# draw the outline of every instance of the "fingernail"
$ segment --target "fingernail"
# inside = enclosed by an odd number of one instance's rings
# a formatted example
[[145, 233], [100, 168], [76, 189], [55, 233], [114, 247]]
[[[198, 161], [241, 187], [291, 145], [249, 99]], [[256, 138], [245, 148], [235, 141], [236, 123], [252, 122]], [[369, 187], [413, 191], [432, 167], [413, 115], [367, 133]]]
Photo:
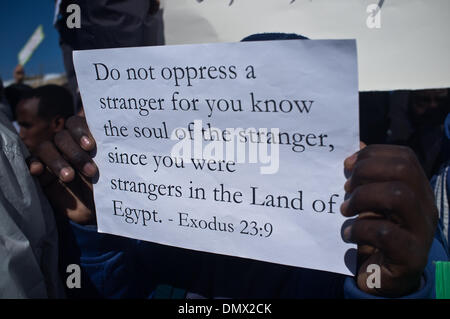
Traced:
[[66, 181], [71, 178], [71, 177], [73, 174], [73, 169], [69, 168], [63, 168], [62, 170], [61, 168], [60, 174], [60, 178], [65, 181]]
[[344, 161], [344, 167], [347, 169], [351, 169], [355, 163], [357, 159], [357, 153], [355, 153], [349, 157], [347, 157]]
[[30, 173], [33, 175], [38, 175], [42, 173], [44, 169], [44, 167], [42, 163], [38, 162], [32, 162], [30, 165]]
[[87, 163], [83, 166], [83, 170], [88, 176], [92, 176], [91, 177], [95, 175], [97, 171], [96, 167], [91, 163]]
[[345, 228], [343, 234], [344, 239], [346, 242], [350, 242], [351, 240], [351, 234], [352, 226], [349, 226]]
[[350, 191], [351, 179], [351, 178], [349, 179], [345, 182], [344, 187], [345, 192], [349, 193], [348, 192]]
[[92, 144], [90, 140], [87, 136], [82, 136], [81, 141], [82, 145], [85, 147], [90, 147]]

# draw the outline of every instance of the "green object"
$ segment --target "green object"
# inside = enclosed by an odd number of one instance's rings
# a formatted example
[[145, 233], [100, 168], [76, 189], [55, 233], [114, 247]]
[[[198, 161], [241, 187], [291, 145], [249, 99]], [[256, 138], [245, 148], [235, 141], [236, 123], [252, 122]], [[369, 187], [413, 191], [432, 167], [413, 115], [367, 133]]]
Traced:
[[436, 268], [435, 272], [436, 288], [436, 298], [439, 299], [450, 299], [450, 262], [447, 262], [439, 261], [435, 263]]

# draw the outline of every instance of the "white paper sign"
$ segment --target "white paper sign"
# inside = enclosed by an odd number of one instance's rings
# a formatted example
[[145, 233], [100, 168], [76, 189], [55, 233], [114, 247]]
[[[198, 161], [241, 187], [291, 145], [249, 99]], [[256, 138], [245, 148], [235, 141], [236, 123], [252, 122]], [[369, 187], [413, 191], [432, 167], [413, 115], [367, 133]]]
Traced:
[[360, 91], [408, 89], [443, 88], [450, 87], [450, 37], [448, 33], [450, 26], [450, 1], [444, 0], [284, 0], [165, 0], [164, 7], [165, 38], [168, 44], [205, 43], [239, 41], [243, 38], [255, 33], [270, 32], [283, 32], [300, 34], [312, 39], [356, 39], [358, 44], [359, 85]]
[[339, 209], [344, 197], [343, 160], [359, 148], [356, 44], [354, 40], [328, 40], [312, 41], [291, 40], [279, 41], [171, 46], [74, 51], [74, 64], [89, 127], [97, 142], [98, 150], [95, 160], [101, 173], [94, 190], [99, 231], [190, 249], [346, 274], [354, 270], [354, 258], [346, 265], [345, 256], [356, 246], [342, 242], [341, 229], [344, 220]]
[[37, 28], [26, 44], [19, 53], [18, 56], [18, 61], [20, 65], [25, 65], [27, 62], [31, 57], [33, 53], [39, 45], [43, 40], [44, 39], [44, 35], [42, 25], [41, 25], [37, 27]]

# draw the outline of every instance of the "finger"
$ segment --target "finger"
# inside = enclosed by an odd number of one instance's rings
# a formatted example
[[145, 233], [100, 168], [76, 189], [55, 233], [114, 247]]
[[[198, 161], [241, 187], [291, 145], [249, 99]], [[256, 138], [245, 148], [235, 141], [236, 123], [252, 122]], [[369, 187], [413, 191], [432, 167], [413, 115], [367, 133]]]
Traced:
[[351, 161], [344, 162], [347, 170], [351, 171], [356, 163], [358, 161], [370, 158], [400, 158], [404, 160], [415, 164], [416, 168], [420, 168], [420, 165], [414, 152], [408, 147], [401, 146], [395, 145], [371, 145], [367, 146], [361, 142], [360, 144], [361, 150], [356, 153], [356, 159], [352, 154]]
[[414, 240], [410, 233], [393, 223], [384, 219], [371, 219], [362, 218], [355, 220], [353, 224], [344, 230], [344, 236], [347, 241], [355, 243], [359, 246], [368, 245], [377, 248], [384, 253], [391, 263], [404, 263], [410, 261], [410, 257], [418, 253], [414, 251], [418, 248], [414, 244]]
[[[353, 167], [357, 160], [358, 156], [358, 152], [355, 153], [348, 157], [344, 160], [344, 167], [346, 171], [351, 171]], [[360, 150], [365, 148], [367, 146], [364, 142], [360, 142]]]
[[59, 131], [55, 136], [54, 141], [56, 145], [60, 151], [71, 164], [85, 175], [89, 177], [92, 177], [96, 175], [98, 170], [97, 167], [85, 150], [82, 149], [73, 139], [71, 135], [67, 130]]
[[80, 116], [72, 116], [67, 120], [65, 125], [67, 129], [75, 141], [86, 151], [90, 151], [94, 149], [96, 145], [95, 140], [91, 134], [86, 122], [85, 118]]
[[47, 167], [46, 166], [43, 170], [43, 172], [37, 176], [35, 177], [37, 177], [40, 184], [44, 190], [51, 186], [55, 184], [59, 184], [59, 178]]
[[357, 160], [358, 154], [359, 153], [355, 153], [345, 159], [344, 162], [344, 167], [345, 171], [350, 173], [352, 171], [355, 164]]
[[57, 176], [63, 181], [66, 182], [73, 180], [75, 173], [73, 169], [56, 149], [53, 143], [46, 141], [37, 146], [36, 156]]
[[421, 167], [414, 152], [411, 148], [403, 146], [397, 145], [371, 145], [361, 149], [358, 153], [358, 160], [363, 160], [369, 158], [399, 158], [403, 160], [412, 164], [414, 163], [417, 167]]
[[80, 174], [77, 174], [72, 182], [65, 184], [65, 185], [72, 195], [76, 198], [79, 203], [83, 204], [83, 206], [89, 208], [89, 211], [95, 212], [95, 206], [93, 196], [93, 189], [91, 181]]
[[54, 208], [56, 212], [64, 214], [71, 220], [80, 224], [90, 224], [95, 221], [95, 209], [92, 196], [92, 190], [88, 187], [89, 185], [84, 184], [84, 180], [81, 174], [76, 174], [74, 180], [68, 183], [63, 183], [56, 178], [54, 179], [58, 182], [51, 183], [44, 188], [45, 193]]
[[362, 265], [366, 260], [379, 251], [380, 250], [372, 246], [366, 245], [358, 245], [357, 250], [357, 263], [358, 265]]
[[368, 146], [364, 143], [365, 142], [360, 141], [360, 149], [362, 149]]
[[32, 156], [28, 158], [27, 157], [26, 161], [29, 168], [30, 174], [34, 176], [37, 176], [43, 173], [44, 171], [44, 166], [40, 160], [35, 157]]
[[354, 166], [351, 176], [347, 181], [344, 186], [346, 192], [350, 193], [357, 187], [361, 185], [376, 182], [402, 181], [409, 185], [421, 185], [422, 180], [420, 175], [419, 177], [417, 172], [421, 172], [412, 167], [409, 162], [401, 158], [386, 158], [382, 157], [380, 158], [374, 157], [362, 160], [358, 160]]
[[400, 225], [404, 225], [408, 230], [416, 229], [422, 221], [421, 217], [418, 212], [416, 199], [412, 190], [404, 182], [384, 182], [380, 183], [373, 183], [362, 185], [356, 188], [351, 195], [341, 206], [341, 211], [344, 216], [349, 217], [357, 215], [366, 212], [375, 212]]

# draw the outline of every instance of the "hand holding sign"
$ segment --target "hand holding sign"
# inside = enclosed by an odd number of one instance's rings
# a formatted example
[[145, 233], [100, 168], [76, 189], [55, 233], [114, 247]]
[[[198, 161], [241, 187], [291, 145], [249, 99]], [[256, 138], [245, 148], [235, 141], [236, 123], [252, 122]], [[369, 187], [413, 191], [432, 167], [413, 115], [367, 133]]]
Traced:
[[[157, 148], [158, 143], [163, 144], [168, 142], [168, 135], [162, 127], [168, 128], [173, 127], [169, 118], [163, 116], [163, 122], [154, 115], [149, 121], [123, 122], [123, 124], [114, 124], [117, 119], [112, 118], [102, 122], [101, 126], [90, 126], [96, 128], [99, 137], [103, 144], [99, 143], [99, 154], [103, 154], [104, 158], [97, 157], [102, 177], [104, 171], [108, 175], [108, 165], [105, 165], [105, 158], [111, 167], [132, 164], [131, 168], [124, 166], [127, 170], [127, 175], [116, 173], [106, 178], [102, 185], [126, 194], [121, 198], [112, 198], [112, 207], [98, 210], [98, 214], [114, 223], [118, 223], [117, 232], [125, 232], [129, 237], [140, 236], [152, 236], [142, 232], [142, 229], [157, 233], [152, 240], [159, 241], [158, 236], [165, 242], [164, 234], [158, 234], [160, 228], [165, 228], [172, 231], [171, 235], [177, 237], [176, 232], [182, 232], [186, 228], [186, 235], [191, 236], [188, 243], [176, 242], [172, 244], [185, 247], [271, 261], [297, 264], [301, 266], [343, 272], [339, 265], [333, 268], [333, 261], [342, 262], [344, 256], [339, 252], [334, 257], [332, 249], [326, 247], [326, 241], [321, 242], [322, 247], [318, 246], [311, 248], [318, 251], [322, 250], [324, 255], [321, 259], [316, 257], [314, 251], [308, 251], [302, 240], [308, 240], [308, 236], [300, 225], [296, 224], [296, 219], [304, 221], [306, 226], [313, 228], [316, 233], [309, 234], [319, 243], [321, 239], [316, 236], [328, 236], [338, 249], [341, 244], [334, 239], [339, 237], [339, 227], [333, 231], [329, 226], [340, 226], [340, 222], [334, 223], [333, 218], [335, 211], [333, 207], [340, 194], [330, 196], [329, 201], [318, 198], [308, 202], [308, 194], [314, 193], [311, 188], [305, 187], [296, 194], [288, 197], [286, 189], [274, 187], [271, 191], [258, 192], [262, 190], [267, 190], [267, 186], [258, 177], [254, 169], [248, 174], [236, 163], [226, 162], [221, 166], [210, 157], [204, 155], [208, 152], [203, 152], [203, 158], [190, 158], [193, 171], [196, 177], [206, 170], [212, 179], [204, 181], [197, 187], [183, 185], [170, 175], [173, 170], [181, 175], [186, 174], [187, 166], [187, 161], [175, 163], [176, 159], [164, 154], [164, 147]], [[382, 295], [399, 295], [410, 292], [415, 289], [426, 261], [429, 244], [433, 236], [433, 227], [436, 217], [432, 214], [428, 214], [419, 227], [408, 229], [409, 234], [402, 233], [401, 227], [396, 227], [378, 220], [358, 221], [354, 224], [353, 229], [349, 238], [359, 244], [360, 253], [365, 253], [369, 255], [367, 262], [379, 261], [379, 256], [401, 256], [402, 262], [395, 273], [385, 273], [385, 279], [386, 289], [382, 291]], [[347, 169], [352, 170], [353, 174], [351, 181], [347, 185], [347, 189], [352, 195], [351, 199], [343, 207], [344, 214], [350, 214], [358, 208], [348, 210], [348, 203], [356, 201], [362, 210], [380, 212], [380, 201], [375, 201], [369, 196], [355, 195], [363, 193], [360, 188], [371, 181], [371, 176], [376, 179], [385, 176], [385, 187], [378, 190], [380, 194], [386, 194], [382, 203], [390, 203], [397, 193], [389, 193], [386, 189], [391, 189], [392, 184], [399, 186], [397, 182], [392, 183], [393, 176], [380, 174], [375, 170], [364, 167], [357, 169], [358, 163], [354, 159], [346, 162]], [[82, 149], [89, 149], [89, 145], [78, 146], [89, 140], [91, 146], [95, 144], [86, 127], [82, 128], [83, 122], [79, 117], [73, 127], [69, 129], [69, 134], [61, 135], [57, 147], [52, 149], [69, 155], [69, 161], [79, 170], [85, 170], [85, 174], [89, 174], [84, 164], [92, 162]], [[297, 153], [292, 147], [293, 143], [299, 143], [295, 138], [288, 140], [289, 136], [294, 136], [296, 126], [305, 124], [301, 119], [297, 118], [297, 125], [292, 126], [282, 118], [278, 118], [286, 135], [276, 135], [280, 132], [253, 130], [238, 130], [238, 136], [245, 137], [248, 144], [261, 144], [290, 146], [281, 151], [284, 160]], [[191, 125], [181, 126], [179, 133], [183, 132], [187, 138], [179, 139], [193, 144], [195, 154], [196, 142], [213, 141], [230, 142], [231, 129], [218, 129], [217, 125], [195, 126], [195, 119]], [[420, 178], [420, 171], [411, 159], [404, 163], [407, 168], [402, 176], [419, 176], [414, 182], [408, 185], [419, 199], [419, 207], [424, 212], [432, 212], [432, 202], [427, 194], [426, 189], [421, 189], [421, 185], [425, 185], [424, 181]], [[386, 227], [390, 226], [393, 235], [405, 238], [397, 244], [380, 245], [377, 241], [362, 238], [358, 233], [358, 229], [364, 225], [369, 231], [364, 233], [364, 237], [374, 233], [385, 234]], [[122, 145], [125, 149], [122, 153], [115, 151], [118, 140], [129, 140], [145, 138], [149, 141], [144, 143], [153, 150], [145, 153], [145, 147], [137, 147], [128, 150]], [[364, 161], [372, 160], [376, 163], [375, 167], [384, 160], [382, 154], [389, 153], [402, 158], [404, 151], [392, 152], [387, 147], [381, 147], [375, 152], [366, 151]], [[188, 209], [184, 211], [178, 211], [177, 229], [171, 229], [170, 203], [166, 199], [176, 202], [179, 198]], [[68, 168], [68, 163], [59, 155], [53, 152], [54, 156], [48, 157], [46, 162], [59, 174], [62, 168]], [[137, 182], [137, 173], [149, 163], [155, 164], [156, 171], [144, 182]], [[235, 180], [226, 178], [226, 176], [235, 176], [236, 172], [240, 173], [244, 178], [250, 176], [256, 180], [248, 184], [250, 191], [244, 192], [242, 187]], [[217, 210], [210, 214], [210, 209], [200, 218], [196, 215], [203, 215], [199, 205], [195, 211], [190, 201], [204, 201], [210, 205], [216, 205]], [[319, 146], [312, 150], [303, 149], [301, 153], [305, 155], [305, 162], [309, 163], [307, 153], [320, 151], [317, 135], [315, 138], [309, 134], [307, 145], [312, 147]], [[364, 286], [364, 279], [367, 278], [366, 269], [360, 264], [358, 279], [360, 288], [370, 293], [377, 293]], [[261, 243], [263, 239], [264, 247], [271, 253], [271, 247], [283, 247], [285, 252], [268, 254], [258, 251], [258, 246], [252, 243]], [[314, 225], [317, 220], [312, 219], [308, 220], [306, 215], [313, 212], [320, 213], [317, 215], [326, 217], [327, 222], [320, 225]], [[150, 205], [127, 205], [127, 196], [136, 198], [136, 202], [144, 202], [140, 198], [144, 194], [149, 201]], [[103, 112], [101, 98], [106, 98], [100, 89], [96, 94], [101, 94], [90, 101], [99, 102], [97, 111]], [[332, 155], [343, 150], [345, 143], [333, 142], [335, 148], [327, 153]], [[195, 112], [203, 112], [199, 118], [204, 118], [208, 116], [207, 102], [202, 108], [200, 103]], [[418, 243], [421, 248], [417, 250], [408, 250], [406, 244], [412, 240]], [[112, 99], [111, 103], [117, 102], [118, 107], [112, 111], [122, 110], [133, 111], [139, 108], [120, 108], [121, 101]], [[236, 246], [228, 249], [227, 244], [241, 242], [254, 250]], [[380, 264], [384, 271], [395, 268], [384, 259]], [[213, 240], [200, 247], [196, 239], [204, 237]], [[217, 178], [221, 178], [219, 183], [209, 189], [213, 191], [208, 195], [208, 181], [214, 182]], [[235, 110], [230, 112], [243, 112], [251, 110], [255, 103], [243, 104], [248, 106], [241, 111]], [[329, 132], [334, 130], [332, 124], [330, 129], [324, 133], [332, 140], [336, 141], [334, 135]], [[285, 232], [294, 237], [283, 241], [280, 232]], [[173, 109], [170, 111], [188, 111], [187, 104], [190, 99], [186, 99], [183, 109]], [[414, 214], [405, 217], [403, 221], [407, 224], [412, 223]], [[288, 214], [278, 214], [274, 217], [270, 214], [277, 213], [279, 209], [288, 209]], [[225, 205], [232, 216], [222, 214], [221, 205]], [[267, 102], [268, 110], [275, 110], [276, 103]], [[127, 96], [132, 104], [137, 95], [134, 93]], [[287, 102], [283, 102], [283, 108], [280, 113], [290, 109]], [[327, 170], [328, 163], [321, 162], [321, 169]], [[189, 135], [199, 134], [200, 139], [190, 139]], [[402, 211], [402, 207], [393, 211], [392, 217]], [[367, 244], [377, 247], [377, 251], [367, 249]], [[292, 143], [280, 143], [282, 136]], [[264, 223], [259, 222], [262, 215], [269, 220]], [[232, 217], [241, 217], [240, 223], [236, 223]], [[293, 259], [286, 258], [286, 252], [293, 254]], [[295, 179], [286, 175], [285, 183]], [[271, 179], [272, 184], [279, 185], [277, 179]], [[325, 100], [324, 96], [310, 101], [318, 101]], [[136, 233], [128, 232], [126, 224], [131, 225], [130, 229]], [[299, 215], [288, 215], [295, 211], [299, 210]], [[215, 239], [222, 237], [223, 241], [214, 243]], [[132, 156], [138, 152], [146, 157]], [[256, 214], [252, 212], [252, 206], [257, 207]], [[277, 99], [268, 97], [266, 101], [274, 101]], [[238, 208], [247, 205], [244, 212]], [[282, 218], [288, 219], [289, 223], [283, 223]], [[183, 99], [174, 100], [172, 95], [172, 104]], [[334, 99], [334, 103], [339, 104], [340, 99]], [[362, 214], [362, 220], [367, 218], [367, 214]], [[309, 258], [316, 259], [312, 262], [304, 259]], [[310, 119], [312, 115], [308, 114], [304, 117]], [[100, 196], [109, 194], [101, 191]], [[111, 143], [109, 149], [105, 140]], [[291, 176], [296, 169], [290, 169]], [[306, 125], [305, 131], [312, 130]], [[279, 166], [282, 173], [284, 164]], [[196, 100], [196, 92], [191, 93]], [[162, 202], [166, 204], [161, 206], [157, 202]], [[287, 159], [288, 168], [292, 167]], [[296, 161], [297, 165], [306, 164]], [[289, 89], [289, 85], [280, 87]], [[146, 126], [149, 132], [144, 134]], [[95, 187], [102, 187], [101, 182]], [[170, 110], [161, 108], [162, 112]], [[285, 98], [278, 101], [289, 101]], [[88, 115], [93, 109], [87, 110]], [[200, 145], [201, 151], [206, 150]], [[165, 148], [166, 154], [170, 149]], [[165, 124], [158, 128], [158, 124]], [[315, 182], [312, 178], [308, 182]], [[132, 160], [138, 157], [139, 161]], [[64, 179], [69, 176], [60, 176]], [[319, 182], [315, 187], [319, 185], [324, 188]], [[240, 227], [237, 233], [236, 226]], [[333, 112], [331, 107], [328, 112]], [[74, 141], [71, 136], [76, 136]], [[348, 139], [352, 139], [351, 133]], [[116, 194], [110, 190], [109, 193]], [[100, 203], [97, 207], [104, 205]]]
[[37, 147], [36, 158], [30, 158], [30, 173], [38, 177], [43, 188], [52, 205], [59, 213], [63, 213], [73, 221], [82, 224], [87, 224], [95, 222], [95, 209], [93, 201], [92, 186], [90, 178], [96, 176], [98, 172], [97, 167], [92, 159], [90, 154], [95, 148], [95, 141], [92, 137], [88, 128], [84, 117], [77, 116], [73, 116], [66, 121], [66, 128], [56, 134], [53, 142], [46, 141]]
[[[345, 168], [351, 173], [351, 177], [346, 183], [345, 187], [350, 196], [343, 204], [341, 208], [343, 215], [349, 217], [359, 215], [353, 224], [344, 230], [344, 236], [348, 240], [358, 244], [359, 266], [357, 282], [360, 289], [371, 294], [396, 297], [412, 293], [418, 289], [422, 275], [428, 259], [428, 254], [435, 232], [437, 220], [437, 210], [434, 203], [434, 197], [426, 176], [422, 170], [415, 155], [409, 148], [387, 145], [373, 145], [365, 148], [353, 156], [346, 159]], [[372, 264], [381, 266], [381, 283], [378, 289], [368, 287], [367, 282], [368, 275], [367, 268]]]
[[[402, 147], [384, 146], [379, 145], [369, 147], [360, 158], [357, 153], [346, 159], [344, 163], [346, 170], [350, 172], [354, 171], [358, 161], [373, 161], [377, 163], [372, 168], [379, 167], [380, 156], [387, 155], [405, 160], [405, 166], [404, 173], [399, 177], [412, 176], [419, 176], [414, 185], [408, 186], [387, 177], [383, 183], [370, 183], [351, 188], [352, 181], [347, 183], [351, 197], [343, 203], [341, 209], [344, 216], [351, 216], [357, 212], [361, 212], [359, 220], [351, 229], [343, 230], [350, 241], [358, 242], [358, 260], [357, 281], [360, 289], [371, 294], [383, 296], [401, 296], [414, 291], [419, 283], [427, 257], [429, 246], [432, 239], [436, 222], [436, 209], [433, 202], [428, 185], [409, 150]], [[71, 145], [73, 141], [71, 135], [66, 135], [60, 143], [60, 150], [56, 145], [48, 144], [59, 155], [47, 160], [45, 164], [53, 168], [54, 175], [60, 175], [60, 164], [63, 160], [63, 156], [88, 159], [85, 164], [91, 163], [88, 153], [95, 144], [83, 118], [73, 117], [69, 122], [73, 123], [68, 130], [83, 138], [77, 139], [81, 147], [73, 153], [68, 154], [63, 151], [67, 149], [66, 145]], [[403, 217], [406, 223], [413, 224], [417, 227], [411, 231], [402, 230], [402, 222], [393, 224], [394, 217], [380, 215], [387, 210], [379, 208], [397, 201], [397, 193], [390, 190], [405, 186], [406, 193], [413, 192], [413, 201], [418, 201], [423, 204], [414, 206], [423, 208], [422, 221], [413, 223], [407, 219], [413, 219], [418, 214], [409, 214]], [[372, 264], [384, 266], [380, 285], [383, 289], [368, 288], [367, 281], [369, 275], [366, 269]], [[369, 170], [365, 164], [354, 173], [355, 180], [359, 176], [372, 176], [378, 179], [378, 175], [373, 175], [374, 169]], [[407, 240], [395, 241], [386, 240], [390, 236], [399, 236], [405, 239], [409, 238], [416, 243], [413, 250], [406, 247]], [[29, 169], [33, 174], [39, 176], [42, 172], [42, 163], [39, 169], [33, 166]], [[400, 199], [396, 206], [399, 210], [403, 210], [402, 206], [409, 205], [408, 201]], [[390, 265], [385, 262], [396, 259], [401, 260], [400, 264]], [[53, 205], [55, 198], [61, 196], [61, 192], [56, 192], [50, 199]], [[84, 215], [84, 209], [78, 206], [77, 216]], [[378, 192], [367, 192], [368, 188], [378, 187]], [[86, 202], [81, 198], [74, 198], [75, 201]], [[406, 196], [404, 191], [399, 193], [400, 197]], [[395, 210], [387, 213], [395, 216]], [[378, 239], [374, 234], [383, 234]], [[374, 199], [379, 193], [384, 195]], [[81, 218], [77, 217], [71, 220], [77, 221]], [[63, 168], [71, 167], [66, 163]], [[271, 229], [265, 229], [269, 235]], [[388, 257], [392, 255], [394, 259]]]

